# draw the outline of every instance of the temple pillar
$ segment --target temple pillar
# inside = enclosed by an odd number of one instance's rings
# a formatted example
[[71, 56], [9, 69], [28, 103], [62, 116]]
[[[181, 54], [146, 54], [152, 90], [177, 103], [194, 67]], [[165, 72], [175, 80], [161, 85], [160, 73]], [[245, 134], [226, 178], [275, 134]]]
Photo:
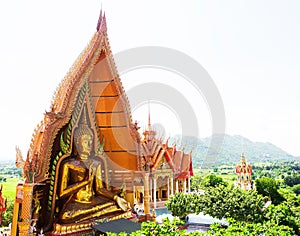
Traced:
[[20, 204], [22, 203], [23, 197], [23, 184], [18, 184], [16, 188], [16, 194], [14, 206], [13, 216], [11, 228], [11, 234], [12, 236], [17, 235], [18, 222], [19, 218]]
[[186, 183], [186, 179], [184, 177], [183, 182], [183, 192], [186, 193], [187, 192]]
[[134, 200], [133, 198], [133, 204], [137, 204], [137, 199], [136, 188], [134, 184], [133, 187], [133, 196]]
[[170, 191], [170, 177], [168, 177], [167, 184], [167, 194], [166, 198], [169, 199]]
[[150, 202], [153, 202], [153, 183], [152, 182], [153, 178], [151, 178], [150, 181]]
[[153, 208], [156, 208], [156, 194], [157, 182], [157, 178], [158, 177], [154, 176], [153, 181], [153, 205], [154, 203]]
[[178, 193], [179, 192], [179, 188], [178, 179], [175, 179], [175, 186], [176, 190], [175, 188], [175, 193]]
[[33, 196], [32, 196], [34, 184], [27, 183], [23, 185], [23, 198], [22, 202], [21, 219], [23, 221], [19, 222], [18, 221], [19, 235], [21, 236], [25, 236], [29, 235], [29, 231], [31, 223], [32, 207], [32, 200]]
[[187, 180], [188, 182], [188, 193], [191, 193], [191, 184], [190, 177], [189, 175]]
[[145, 215], [149, 215], [150, 217], [150, 203], [149, 186], [149, 173], [147, 172], [145, 172], [144, 179], [144, 213]]
[[13, 215], [12, 224], [11, 231], [11, 235], [17, 235], [17, 229], [18, 219], [19, 207], [19, 203], [15, 201], [14, 206]]
[[171, 195], [174, 195], [174, 182], [172, 181], [174, 181], [173, 178], [173, 177], [170, 178], [171, 188]]

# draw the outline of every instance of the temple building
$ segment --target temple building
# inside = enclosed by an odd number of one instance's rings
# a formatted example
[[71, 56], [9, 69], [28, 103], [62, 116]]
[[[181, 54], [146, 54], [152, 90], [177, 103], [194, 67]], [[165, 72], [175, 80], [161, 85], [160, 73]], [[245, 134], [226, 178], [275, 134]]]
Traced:
[[242, 156], [240, 161], [236, 166], [236, 167], [235, 171], [237, 175], [237, 180], [234, 185], [244, 190], [249, 190], [254, 188], [254, 184], [252, 180], [252, 167], [250, 163], [246, 161], [246, 159], [244, 153], [243, 151]]
[[143, 166], [150, 171], [150, 201], [153, 208], [164, 206], [165, 201], [168, 200], [169, 196], [175, 193], [180, 192], [190, 193], [190, 177], [193, 176], [192, 161], [192, 157], [191, 153], [186, 153], [182, 150], [177, 150], [175, 144], [171, 146], [168, 145], [168, 140], [164, 142], [156, 137], [156, 131], [152, 129], [150, 121], [150, 115], [149, 113], [148, 122], [148, 127], [143, 133], [143, 138], [141, 142], [141, 154], [140, 152], [142, 166]]
[[168, 141], [164, 142], [156, 138], [156, 132], [152, 129], [149, 115], [149, 124], [142, 137], [138, 131], [137, 123], [133, 123], [129, 104], [114, 62], [107, 34], [106, 16], [101, 11], [95, 33], [87, 46], [79, 56], [55, 92], [49, 111], [45, 112], [44, 117], [33, 133], [32, 141], [25, 161], [17, 149], [16, 164], [22, 167], [24, 181], [17, 183], [12, 226], [12, 235], [70, 235], [91, 235], [93, 231], [92, 226], [100, 222], [132, 217], [132, 208], [134, 204], [139, 203], [143, 204], [145, 215], [150, 215], [150, 209], [163, 205], [170, 195], [180, 191], [189, 192], [190, 186], [190, 178], [193, 174], [191, 153], [186, 153], [182, 150], [177, 150], [175, 145], [169, 146]]

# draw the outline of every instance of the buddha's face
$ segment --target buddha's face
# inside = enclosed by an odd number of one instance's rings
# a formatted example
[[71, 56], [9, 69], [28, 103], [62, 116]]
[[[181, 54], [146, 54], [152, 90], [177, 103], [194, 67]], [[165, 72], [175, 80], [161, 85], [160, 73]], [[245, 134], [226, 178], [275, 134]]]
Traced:
[[89, 157], [91, 153], [92, 149], [92, 136], [87, 134], [83, 134], [79, 139], [79, 145], [78, 150], [81, 159], [85, 159]]

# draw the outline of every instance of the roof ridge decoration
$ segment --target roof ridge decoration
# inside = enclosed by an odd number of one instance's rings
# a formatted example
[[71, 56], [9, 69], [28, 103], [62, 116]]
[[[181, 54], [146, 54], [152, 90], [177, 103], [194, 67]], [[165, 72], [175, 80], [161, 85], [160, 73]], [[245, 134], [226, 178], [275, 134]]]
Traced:
[[55, 93], [50, 112], [45, 112], [44, 119], [33, 136], [32, 142], [28, 153], [27, 160], [34, 163], [41, 162], [40, 166], [32, 165], [36, 167], [31, 170], [37, 177], [37, 181], [48, 177], [49, 175], [48, 169], [50, 164], [50, 157], [54, 140], [60, 128], [69, 121], [75, 102], [77, 94], [72, 92], [73, 91], [81, 87], [82, 82], [86, 81], [87, 76], [92, 69], [94, 63], [91, 64], [85, 69], [88, 60], [96, 61], [101, 51], [92, 50], [91, 45], [97, 44], [99, 40], [95, 35], [88, 46], [75, 62]]
[[102, 19], [102, 7], [101, 5], [100, 13], [97, 25], [96, 30], [99, 31], [101, 25]]
[[[132, 124], [132, 118], [130, 110], [131, 110], [129, 100], [125, 92], [125, 90], [120, 80], [120, 78], [115, 61], [113, 57], [112, 58], [112, 53], [110, 49], [109, 40], [107, 37], [104, 37], [104, 44], [108, 47], [106, 47], [109, 51], [105, 53], [107, 53], [107, 57], [109, 61], [109, 66], [114, 76], [114, 80], [115, 80], [118, 86], [117, 88], [121, 96], [126, 102], [123, 104], [127, 106], [124, 108], [129, 116], [128, 124]], [[102, 11], [102, 6], [101, 8], [100, 13], [96, 29], [97, 31], [98, 32], [106, 36], [107, 34], [107, 29], [106, 16], [105, 11]], [[137, 135], [134, 133], [133, 131], [133, 135]]]

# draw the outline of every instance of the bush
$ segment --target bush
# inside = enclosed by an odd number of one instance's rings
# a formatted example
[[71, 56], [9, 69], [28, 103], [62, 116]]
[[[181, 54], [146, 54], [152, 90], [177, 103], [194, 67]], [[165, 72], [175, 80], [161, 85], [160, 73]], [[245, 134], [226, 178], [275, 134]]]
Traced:
[[226, 236], [237, 235], [237, 236], [244, 235], [249, 235], [253, 236], [262, 235], [282, 235], [284, 236], [295, 235], [295, 233], [292, 228], [288, 227], [289, 226], [278, 225], [272, 221], [268, 221], [263, 223], [252, 223], [232, 220], [228, 220], [231, 222], [227, 228], [222, 226], [218, 223], [215, 223], [211, 225], [211, 230], [210, 230], [205, 234], [208, 235], [222, 235]]

